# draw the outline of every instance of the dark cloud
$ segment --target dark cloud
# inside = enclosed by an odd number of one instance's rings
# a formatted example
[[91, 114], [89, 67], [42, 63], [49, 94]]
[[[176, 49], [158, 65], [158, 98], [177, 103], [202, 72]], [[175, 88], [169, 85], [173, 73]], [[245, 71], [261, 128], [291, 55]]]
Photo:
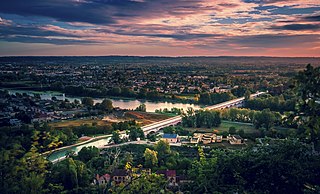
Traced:
[[288, 24], [290, 25], [278, 26], [272, 26], [271, 29], [282, 30], [290, 30], [295, 31], [312, 30], [318, 30], [320, 29], [320, 25], [318, 24]]
[[0, 29], [0, 36], [4, 37], [9, 36], [19, 35], [26, 36], [54, 36], [73, 37], [78, 37], [78, 35], [76, 34], [65, 33], [56, 31], [52, 31], [44, 29], [39, 26], [33, 26], [13, 25], [10, 25], [6, 26], [2, 26]]
[[33, 26], [13, 25], [7, 25], [5, 26], [1, 26], [0, 31], [0, 40], [4, 40], [10, 42], [34, 43], [47, 43], [61, 45], [82, 44], [97, 43], [97, 42], [85, 40], [80, 36], [75, 33], [71, 34], [72, 33], [65, 33], [57, 31], [47, 30], [44, 28], [40, 26]]
[[280, 2], [293, 2], [296, 0], [243, 0], [243, 2], [247, 3], [251, 3], [264, 4], [268, 4]]
[[69, 22], [84, 22], [97, 24], [101, 24], [114, 23], [114, 20], [107, 15], [103, 18], [102, 15], [105, 10], [100, 6], [96, 3], [76, 3], [75, 1], [59, 0], [40, 0], [42, 1], [34, 0], [25, 1], [23, 0], [10, 0], [0, 6], [0, 12], [25, 16], [41, 16], [46, 17], [53, 18], [60, 21]]
[[310, 21], [320, 21], [320, 15], [310, 15], [312, 16], [308, 16], [304, 17], [305, 20]]
[[[11, 36], [4, 39], [8, 42], [12, 42], [29, 43], [42, 43], [46, 44], [63, 45], [77, 45], [92, 44], [96, 44], [99, 42], [85, 40], [75, 39], [63, 39], [53, 38], [35, 37], [16, 36]], [[1, 36], [0, 38], [1, 40]]]
[[147, 37], [165, 38], [169, 38], [182, 41], [187, 40], [199, 39], [204, 38], [217, 37], [222, 35], [217, 34], [213, 34], [197, 33], [177, 33], [171, 34], [153, 33], [144, 33], [135, 31], [129, 32], [123, 30], [109, 31], [111, 30], [101, 29], [96, 31], [99, 32], [110, 33], [114, 34], [128, 36]]
[[269, 34], [265, 34], [263, 35], [239, 36], [230, 37], [223, 40], [221, 43], [226, 44], [236, 44], [247, 47], [266, 48], [282, 48], [295, 47], [298, 45], [316, 43], [314, 42], [319, 42], [320, 35], [312, 34], [293, 35], [281, 34], [275, 34], [273, 35]]
[[224, 3], [220, 4], [217, 5], [224, 7], [233, 8], [239, 6], [238, 4], [230, 3]]
[[304, 16], [299, 16], [294, 19], [290, 20], [277, 20], [278, 23], [292, 23], [305, 22], [316, 23], [320, 21], [320, 15], [302, 15]]
[[[153, 37], [166, 38], [170, 38], [178, 40], [189, 40], [205, 38], [216, 37], [220, 36], [221, 35], [213, 34], [141, 34], [137, 36], [141, 36]], [[133, 35], [136, 36], [138, 35]]]
[[40, 16], [52, 18], [59, 21], [68, 22], [83, 22], [95, 24], [116, 24], [118, 19], [126, 19], [131, 20], [140, 17], [160, 17], [167, 14], [173, 14], [180, 15], [196, 13], [206, 10], [212, 9], [201, 5], [201, 1], [191, 0], [177, 0], [173, 1], [169, 0], [159, 0], [155, 1], [151, 0], [140, 1], [124, 0], [91, 0], [81, 1], [59, 0], [27, 0], [29, 1], [21, 0], [12, 0], [2, 3], [0, 7], [0, 12], [9, 14], [13, 14], [25, 16]]

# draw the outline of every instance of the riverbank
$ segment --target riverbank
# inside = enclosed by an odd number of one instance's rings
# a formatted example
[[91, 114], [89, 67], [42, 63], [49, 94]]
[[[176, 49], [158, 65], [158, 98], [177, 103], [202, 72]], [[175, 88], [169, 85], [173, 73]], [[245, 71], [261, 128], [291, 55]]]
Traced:
[[[196, 109], [200, 109], [202, 108], [200, 105], [194, 104], [177, 103], [169, 102], [150, 101], [124, 98], [117, 97], [119, 98], [109, 98], [112, 102], [114, 107], [118, 107], [122, 109], [131, 110], [132, 110], [136, 109], [139, 105], [144, 104], [146, 105], [147, 112], [155, 112], [155, 110], [163, 109], [166, 108], [171, 111], [171, 108], [177, 108], [186, 110], [190, 107], [196, 110]], [[26, 90], [22, 90], [6, 89], [7, 90], [12, 94], [19, 93], [27, 93], [28, 95], [32, 95], [36, 93], [40, 94], [40, 98], [42, 99], [46, 99], [50, 100], [52, 97], [56, 97], [57, 99], [62, 100], [69, 99], [67, 100], [72, 101], [76, 100], [81, 101], [81, 97], [69, 96], [67, 94], [67, 96], [62, 93], [56, 92], [55, 91], [45, 92], [39, 93], [39, 91]], [[94, 99], [94, 103], [100, 103], [106, 98], [92, 98]]]
[[[198, 104], [189, 96], [192, 94], [183, 94], [179, 95], [176, 95], [177, 99], [168, 98], [167, 96], [169, 95], [163, 95], [165, 96], [159, 99], [150, 99], [133, 97], [117, 96], [108, 95], [96, 96], [95, 96], [91, 98], [98, 99], [103, 99], [108, 98], [106, 99], [123, 100], [138, 100], [142, 102], [149, 102], [158, 103], [156, 102], [165, 103], [165, 102], [172, 103], [176, 104], [174, 103], [180, 104], [178, 103], [189, 104]], [[31, 87], [9, 87], [11, 88], [5, 87], [1, 87], [0, 90], [10, 90], [25, 91], [29, 92], [30, 91], [33, 93], [38, 93], [38, 94], [50, 92], [53, 93], [64, 94], [68, 97], [73, 98], [78, 98], [89, 97], [87, 96], [78, 96], [67, 94], [67, 93], [55, 90], [51, 90], [50, 88], [46, 87], [39, 88]]]

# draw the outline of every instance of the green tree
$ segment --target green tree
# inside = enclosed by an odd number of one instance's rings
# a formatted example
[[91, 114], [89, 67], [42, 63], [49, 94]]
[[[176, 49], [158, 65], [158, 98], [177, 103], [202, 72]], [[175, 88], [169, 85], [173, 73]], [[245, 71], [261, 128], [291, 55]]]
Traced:
[[273, 126], [276, 119], [275, 116], [276, 115], [269, 110], [271, 109], [265, 109], [262, 111], [262, 115], [264, 126], [267, 129], [265, 130], [270, 130]]
[[120, 135], [120, 131], [118, 130], [114, 131], [112, 133], [111, 141], [112, 141], [116, 144], [120, 143], [121, 141]]
[[257, 149], [235, 150], [223, 150], [215, 149], [210, 152], [208, 157], [204, 157], [205, 155], [202, 150], [199, 150], [199, 160], [194, 161], [189, 172], [190, 179], [193, 180], [187, 188], [190, 193], [277, 193], [303, 193], [307, 189], [310, 193], [314, 193], [317, 184], [317, 180], [320, 175], [320, 158], [316, 155], [312, 154], [310, 146], [301, 143], [297, 141], [287, 140], [280, 140], [267, 145], [258, 147]]
[[94, 103], [93, 98], [89, 97], [85, 97], [81, 99], [82, 104], [88, 107], [92, 107]]
[[131, 127], [129, 131], [129, 139], [133, 141], [136, 141], [138, 137], [139, 138], [144, 139], [145, 137], [143, 130], [139, 127]]
[[51, 183], [57, 184], [61, 184], [63, 185], [65, 189], [70, 190], [75, 189], [79, 189], [79, 187], [86, 187], [90, 185], [91, 179], [89, 172], [86, 166], [83, 162], [76, 160], [71, 159], [73, 158], [68, 158], [52, 166], [51, 173], [48, 178], [48, 181], [49, 179]]
[[270, 130], [274, 124], [276, 120], [275, 114], [268, 109], [264, 109], [263, 111], [259, 112], [255, 112], [254, 117], [254, 121], [253, 119], [254, 126], [258, 129], [262, 127], [263, 127], [267, 130]]
[[248, 90], [247, 89], [244, 95], [245, 101], [249, 101], [251, 97], [251, 92]]
[[229, 127], [229, 134], [235, 134], [236, 132], [236, 128], [232, 126], [233, 127]]
[[99, 109], [104, 111], [111, 112], [113, 109], [113, 105], [111, 100], [109, 99], [104, 99], [101, 103], [99, 107]]
[[200, 94], [200, 97], [199, 102], [203, 104], [207, 104], [211, 105], [212, 103], [210, 95], [210, 93], [204, 93]]
[[134, 176], [131, 180], [131, 181], [126, 184], [118, 185], [112, 187], [111, 190], [113, 193], [130, 194], [134, 194], [138, 193], [140, 194], [161, 193], [172, 194], [174, 193], [166, 188], [167, 184], [167, 179], [161, 175], [153, 174], [142, 173], [140, 176]]
[[151, 133], [147, 134], [147, 139], [153, 142], [157, 141], [155, 140], [157, 139], [155, 134], [154, 133], [150, 134]]
[[135, 110], [137, 111], [146, 112], [146, 105], [144, 104], [140, 104]]
[[317, 148], [320, 140], [320, 93], [319, 87], [320, 85], [320, 67], [315, 68], [309, 64], [304, 71], [300, 72], [299, 73], [296, 78], [297, 83], [296, 84], [296, 92], [298, 93], [299, 99], [298, 103], [296, 116], [298, 119], [299, 126], [305, 130], [308, 137], [310, 138], [311, 142], [315, 143]]
[[144, 154], [145, 162], [145, 166], [149, 168], [151, 168], [157, 166], [158, 162], [158, 152], [150, 149], [148, 148], [146, 148]]
[[121, 92], [121, 88], [117, 87], [115, 87], [111, 89], [110, 94], [115, 96], [119, 96], [120, 95], [122, 91]]
[[173, 126], [170, 126], [163, 128], [163, 133], [165, 133], [174, 134], [175, 132], [175, 128]]
[[165, 159], [169, 157], [171, 153], [171, 151], [170, 146], [168, 142], [163, 140], [159, 140], [155, 146], [155, 150], [156, 150], [158, 154], [158, 158], [160, 165], [166, 164], [165, 163]]
[[237, 134], [241, 136], [242, 138], [245, 134], [245, 133], [243, 129], [239, 129], [237, 132]]
[[80, 160], [85, 163], [86, 163], [91, 159], [95, 157], [98, 157], [100, 153], [99, 149], [93, 146], [88, 146], [90, 147], [84, 147], [78, 152], [78, 156], [79, 160]]

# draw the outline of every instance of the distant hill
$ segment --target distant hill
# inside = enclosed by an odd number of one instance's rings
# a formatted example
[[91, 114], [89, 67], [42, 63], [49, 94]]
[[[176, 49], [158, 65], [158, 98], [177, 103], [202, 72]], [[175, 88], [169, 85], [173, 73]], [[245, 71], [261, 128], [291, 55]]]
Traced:
[[151, 57], [129, 56], [60, 56], [24, 56], [18, 57], [0, 57], [0, 64], [30, 64], [34, 65], [41, 64], [80, 64], [78, 65], [85, 64], [99, 65], [114, 64], [156, 64], [163, 65], [176, 63], [185, 64], [244, 64], [242, 65], [249, 64], [266, 64], [273, 65], [271, 64], [280, 65], [299, 64], [303, 65], [311, 63], [315, 66], [320, 66], [320, 58], [310, 57], [234, 57], [230, 56], [212, 57], [205, 57], [201, 56], [197, 57]]

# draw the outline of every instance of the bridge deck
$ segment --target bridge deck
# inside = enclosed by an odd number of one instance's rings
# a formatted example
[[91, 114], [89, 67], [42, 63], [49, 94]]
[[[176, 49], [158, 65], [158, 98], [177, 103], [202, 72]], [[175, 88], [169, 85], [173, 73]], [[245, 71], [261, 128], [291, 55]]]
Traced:
[[[150, 131], [163, 127], [167, 126], [171, 124], [175, 124], [182, 121], [182, 117], [181, 116], [177, 116], [168, 119], [153, 123], [142, 127], [142, 131], [143, 129], [144, 133], [148, 133]], [[208, 110], [224, 108], [235, 104], [240, 103], [244, 100], [244, 96], [240, 98], [235, 99], [225, 102], [221, 103], [203, 108], [204, 109], [210, 109]], [[257, 92], [259, 93], [252, 94], [251, 97], [254, 98], [260, 95], [266, 93], [264, 92]]]

